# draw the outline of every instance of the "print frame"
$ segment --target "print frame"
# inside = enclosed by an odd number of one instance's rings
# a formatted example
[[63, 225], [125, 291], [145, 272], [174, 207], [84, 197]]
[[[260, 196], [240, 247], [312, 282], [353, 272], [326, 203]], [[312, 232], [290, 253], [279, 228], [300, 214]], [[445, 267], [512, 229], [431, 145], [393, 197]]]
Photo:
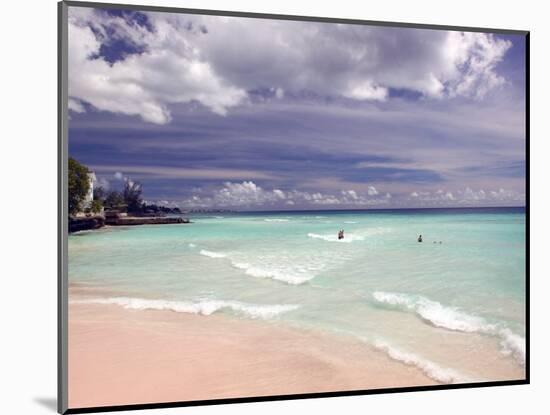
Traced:
[[[530, 318], [529, 314], [530, 282], [529, 233], [530, 222], [529, 169], [530, 113], [529, 108], [530, 80], [529, 31], [410, 23], [371, 21], [367, 20], [285, 15], [185, 8], [70, 1], [58, 2], [58, 246], [58, 413], [83, 413], [182, 407], [193, 406], [303, 399], [412, 392], [519, 385], [530, 384]], [[265, 396], [253, 396], [234, 398], [138, 404], [77, 408], [69, 408], [68, 401], [68, 247], [67, 199], [68, 147], [68, 7], [78, 7], [159, 12], [266, 19], [365, 25], [371, 26], [412, 28], [520, 35], [525, 36], [525, 119], [525, 178], [526, 182], [525, 205], [526, 258], [525, 267], [526, 280], [525, 285], [526, 306], [525, 315], [525, 339], [526, 345], [525, 368], [525, 379], [437, 385], [342, 391]]]

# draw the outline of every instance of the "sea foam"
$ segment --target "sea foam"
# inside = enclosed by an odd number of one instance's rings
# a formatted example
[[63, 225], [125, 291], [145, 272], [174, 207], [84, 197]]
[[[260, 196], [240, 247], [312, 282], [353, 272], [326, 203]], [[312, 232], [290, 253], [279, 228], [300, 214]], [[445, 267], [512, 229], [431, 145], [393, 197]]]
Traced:
[[298, 285], [303, 284], [315, 277], [315, 274], [301, 270], [287, 269], [283, 267], [268, 264], [260, 265], [251, 264], [243, 261], [238, 261], [232, 258], [228, 254], [201, 249], [199, 253], [204, 256], [215, 259], [221, 259], [225, 258], [230, 261], [231, 265], [235, 268], [243, 271], [247, 275], [259, 278], [268, 278], [286, 283], [292, 285]]
[[286, 270], [276, 269], [265, 267], [254, 266], [248, 263], [242, 262], [231, 261], [231, 264], [236, 268], [244, 271], [248, 275], [259, 278], [270, 278], [275, 280], [284, 282], [291, 285], [299, 285], [307, 282], [315, 277], [315, 275], [294, 272]]
[[381, 340], [376, 340], [373, 345], [375, 348], [384, 352], [392, 359], [403, 363], [407, 365], [416, 367], [429, 377], [434, 380], [441, 383], [460, 383], [469, 382], [468, 378], [449, 368], [445, 368], [433, 362], [415, 354], [397, 349], [386, 342]]
[[202, 249], [199, 253], [204, 256], [206, 256], [212, 258], [223, 258], [227, 257], [227, 254], [223, 253], [215, 252]]
[[342, 239], [338, 239], [337, 235], [336, 234], [332, 234], [324, 235], [313, 233], [309, 233], [306, 235], [310, 238], [316, 239], [320, 239], [328, 242], [349, 243], [356, 241], [360, 241], [364, 240], [364, 237], [362, 236], [351, 234], [345, 234], [345, 237]]
[[422, 318], [437, 327], [445, 328], [451, 330], [466, 332], [476, 332], [490, 329], [489, 325], [481, 318], [469, 315], [454, 308], [444, 306], [437, 301], [433, 301], [421, 296], [416, 297], [404, 294], [384, 292], [373, 292], [373, 297], [377, 302], [393, 306], [397, 306], [414, 312]]
[[229, 310], [237, 314], [241, 314], [254, 319], [258, 318], [263, 319], [268, 319], [276, 317], [282, 313], [289, 312], [300, 307], [297, 305], [262, 305], [245, 303], [237, 301], [209, 300], [202, 300], [191, 302], [164, 300], [123, 297], [113, 297], [109, 298], [100, 298], [76, 300], [71, 301], [72, 303], [89, 304], [112, 304], [121, 306], [127, 309], [138, 310], [163, 310], [184, 313], [189, 313], [207, 316], [219, 311], [225, 310]]
[[501, 338], [501, 345], [503, 353], [513, 356], [521, 364], [525, 364], [525, 339], [514, 333], [509, 329], [498, 325], [489, 323], [484, 319], [480, 317], [471, 315], [452, 307], [445, 306], [440, 303], [421, 296], [415, 296], [399, 293], [395, 293], [378, 291], [373, 293], [373, 298], [379, 303], [388, 305], [410, 311], [416, 314], [421, 318], [436, 327], [457, 331], [469, 333], [480, 333], [495, 336]]
[[270, 218], [267, 218], [263, 220], [266, 222], [289, 222], [289, 219]]

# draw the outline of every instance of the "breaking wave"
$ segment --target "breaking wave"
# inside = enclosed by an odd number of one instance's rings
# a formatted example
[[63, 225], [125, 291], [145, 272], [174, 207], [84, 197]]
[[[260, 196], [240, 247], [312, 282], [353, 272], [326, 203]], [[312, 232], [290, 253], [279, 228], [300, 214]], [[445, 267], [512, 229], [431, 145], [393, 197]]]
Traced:
[[324, 240], [328, 242], [349, 243], [356, 241], [360, 241], [364, 240], [364, 237], [362, 236], [351, 234], [345, 234], [344, 238], [339, 240], [337, 236], [332, 234], [328, 235], [322, 235], [314, 233], [308, 233], [307, 235], [309, 238], [318, 239]]
[[421, 370], [426, 375], [437, 382], [444, 383], [460, 383], [469, 382], [469, 379], [452, 369], [443, 367], [431, 361], [412, 353], [400, 350], [381, 340], [376, 340], [373, 345], [375, 348], [384, 352], [392, 359], [417, 368]]
[[287, 283], [291, 285], [300, 285], [314, 278], [315, 275], [300, 273], [284, 270], [260, 267], [251, 265], [247, 263], [241, 262], [231, 261], [232, 265], [236, 268], [244, 271], [248, 275], [259, 278], [269, 278]]
[[270, 218], [267, 218], [263, 220], [266, 222], [289, 222], [289, 219]]
[[495, 336], [501, 338], [501, 345], [503, 353], [511, 355], [521, 364], [525, 364], [525, 339], [514, 333], [509, 329], [500, 327], [496, 324], [488, 323], [485, 319], [465, 313], [453, 307], [449, 307], [445, 306], [440, 303], [421, 296], [414, 296], [398, 293], [377, 291], [373, 293], [373, 298], [379, 303], [388, 305], [416, 313], [422, 319], [437, 327], [455, 331], [470, 333], [480, 333]]
[[199, 253], [204, 256], [206, 256], [212, 258], [223, 258], [227, 257], [227, 254], [210, 251], [202, 249]]
[[121, 306], [127, 309], [138, 310], [163, 310], [184, 313], [188, 313], [207, 316], [219, 311], [226, 310], [252, 318], [268, 319], [276, 317], [283, 313], [295, 310], [300, 307], [297, 305], [263, 305], [244, 303], [236, 301], [208, 300], [201, 300], [193, 302], [148, 299], [124, 297], [113, 297], [111, 298], [101, 298], [77, 300], [70, 301], [73, 303], [102, 304], [112, 304]]
[[286, 283], [290, 285], [298, 285], [303, 284], [317, 276], [307, 267], [295, 267], [298, 269], [293, 269], [290, 267], [278, 266], [274, 264], [258, 265], [247, 263], [249, 262], [235, 260], [225, 253], [210, 251], [202, 249], [199, 253], [204, 256], [216, 259], [225, 259], [229, 260], [232, 266], [237, 269], [244, 271], [244, 274], [258, 278], [267, 278]]

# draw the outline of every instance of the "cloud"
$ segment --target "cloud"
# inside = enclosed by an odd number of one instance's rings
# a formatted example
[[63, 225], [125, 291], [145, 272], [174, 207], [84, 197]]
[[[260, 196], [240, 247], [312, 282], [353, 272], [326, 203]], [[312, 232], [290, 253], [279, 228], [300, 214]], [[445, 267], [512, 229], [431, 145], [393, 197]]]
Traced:
[[[197, 56], [198, 52], [188, 39], [188, 33], [176, 22], [172, 22], [168, 19], [155, 18], [153, 31], [133, 23], [127, 18], [110, 16], [105, 13], [71, 7], [69, 17], [69, 94], [72, 99], [78, 98], [89, 103], [98, 109], [130, 115], [138, 115], [145, 121], [157, 124], [167, 124], [171, 119], [169, 104], [199, 101], [215, 113], [225, 116], [227, 109], [240, 103], [246, 96], [246, 92], [228, 84], [215, 72], [210, 64]], [[127, 55], [124, 59], [111, 63], [100, 55], [101, 47], [111, 37], [117, 37], [127, 42], [141, 45], [144, 53]]]
[[263, 208], [289, 206], [299, 206], [303, 208], [318, 206], [335, 207], [366, 207], [386, 204], [389, 198], [385, 196], [378, 198], [369, 197], [353, 190], [348, 190], [335, 194], [320, 192], [309, 192], [295, 189], [284, 191], [279, 189], [267, 190], [251, 181], [227, 182], [220, 188], [214, 189], [210, 194], [194, 195], [180, 202], [179, 206], [188, 208], [209, 207], [250, 208]]
[[273, 192], [279, 199], [286, 199], [286, 195], [285, 194], [282, 190], [278, 189], [274, 189]]
[[496, 40], [494, 36], [460, 32], [449, 32], [446, 41], [446, 56], [450, 65], [448, 69], [449, 77], [447, 89], [450, 96], [472, 96], [478, 99], [482, 98], [491, 90], [505, 83], [505, 79], [497, 73], [495, 67], [502, 59], [507, 51], [511, 46], [511, 42], [504, 40]]
[[497, 190], [483, 190], [485, 189], [474, 190], [467, 186], [465, 189], [457, 189], [454, 191], [439, 189], [433, 193], [428, 191], [422, 192], [414, 192], [409, 195], [409, 200], [413, 200], [418, 204], [425, 206], [450, 206], [454, 205], [475, 206], [490, 206], [506, 204], [516, 205], [525, 203], [525, 194], [514, 190], [506, 190], [501, 188]]
[[68, 106], [69, 110], [78, 113], [84, 113], [85, 111], [85, 109], [81, 102], [75, 99], [69, 98], [68, 102]]
[[[226, 115], [231, 109], [249, 103], [249, 91], [270, 88], [276, 98], [298, 97], [306, 93], [323, 96], [340, 97], [356, 101], [387, 101], [392, 90], [408, 90], [430, 98], [470, 97], [480, 99], [505, 83], [504, 77], [497, 72], [497, 66], [511, 46], [510, 42], [485, 33], [469, 33], [400, 28], [391, 28], [243, 18], [155, 13], [140, 14], [141, 20], [131, 13], [116, 15], [93, 9], [69, 7], [69, 90], [71, 111], [81, 112], [85, 109], [78, 100], [86, 102], [100, 110], [139, 116], [149, 123], [164, 124], [171, 122], [173, 104], [198, 102], [216, 114]], [[114, 43], [125, 46], [116, 58], [106, 52]]]
[[369, 186], [368, 189], [368, 194], [369, 196], [373, 196], [378, 195], [378, 193], [377, 189], [373, 186]]
[[346, 190], [348, 191], [343, 191], [341, 192], [344, 197], [348, 197], [353, 200], [357, 200], [358, 198], [358, 197], [357, 193], [353, 190]]
[[275, 88], [275, 97], [279, 99], [282, 99], [284, 96], [284, 90], [281, 88]]
[[95, 188], [101, 187], [102, 188], [105, 190], [109, 190], [110, 188], [110, 183], [108, 179], [104, 177], [99, 177], [99, 179], [96, 175], [96, 178], [93, 184]]

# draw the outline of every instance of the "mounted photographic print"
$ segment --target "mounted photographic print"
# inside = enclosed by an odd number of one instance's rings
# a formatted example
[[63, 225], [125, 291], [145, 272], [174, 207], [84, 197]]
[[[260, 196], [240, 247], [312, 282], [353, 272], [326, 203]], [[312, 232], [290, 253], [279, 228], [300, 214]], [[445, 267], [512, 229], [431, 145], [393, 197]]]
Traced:
[[59, 173], [60, 198], [59, 275], [59, 412], [67, 413], [519, 384], [529, 383], [528, 256], [528, 32], [108, 4], [65, 2], [59, 4]]

